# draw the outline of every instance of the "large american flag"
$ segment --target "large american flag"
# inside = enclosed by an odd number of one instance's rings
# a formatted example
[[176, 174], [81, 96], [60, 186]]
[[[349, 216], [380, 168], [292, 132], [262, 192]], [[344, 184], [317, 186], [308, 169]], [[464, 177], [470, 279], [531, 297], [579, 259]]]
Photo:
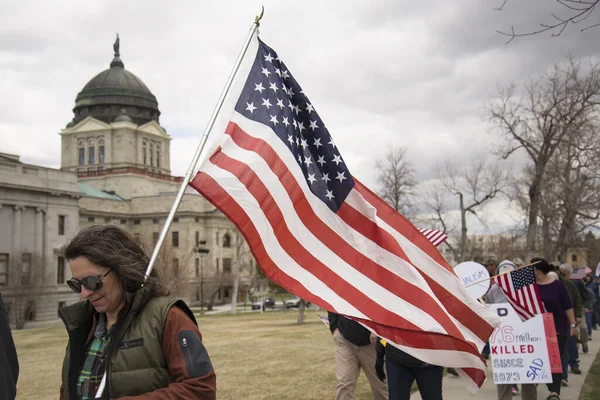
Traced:
[[[222, 112], [212, 140], [191, 185], [230, 219], [244, 236], [258, 264], [269, 278], [296, 295], [323, 308], [352, 318], [404, 351], [430, 364], [458, 368], [472, 392], [485, 381], [485, 363], [479, 352], [500, 319], [468, 294], [451, 268], [425, 235], [351, 175], [335, 143], [311, 102], [275, 51], [255, 37], [227, 99], [231, 108]], [[374, 138], [374, 132], [355, 139], [365, 142]]]
[[539, 294], [539, 290], [535, 280], [534, 265], [525, 267], [494, 277], [494, 281], [503, 291], [506, 297], [523, 321], [527, 320], [538, 314], [545, 312], [545, 310]]

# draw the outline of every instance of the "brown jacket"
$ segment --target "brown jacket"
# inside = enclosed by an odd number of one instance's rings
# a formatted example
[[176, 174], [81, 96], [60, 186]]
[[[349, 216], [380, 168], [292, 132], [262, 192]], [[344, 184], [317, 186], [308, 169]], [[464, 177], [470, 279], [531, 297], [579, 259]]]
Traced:
[[192, 330], [202, 338], [202, 336], [198, 328], [180, 308], [174, 306], [168, 311], [162, 343], [162, 347], [164, 356], [167, 361], [169, 372], [174, 381], [168, 387], [144, 394], [143, 395], [122, 397], [121, 400], [149, 400], [192, 399], [211, 400], [216, 399], [216, 376], [214, 370], [206, 375], [196, 378], [191, 378], [178, 339], [178, 333], [187, 330]]
[[[139, 399], [151, 400], [190, 399], [212, 400], [216, 398], [216, 377], [209, 357], [201, 342], [202, 336], [196, 324], [185, 311], [176, 304], [167, 310], [161, 344], [162, 352], [172, 382], [168, 386], [139, 395], [133, 396], [119, 397], [126, 400]], [[83, 349], [87, 348], [92, 337], [99, 315], [96, 312], [90, 325], [91, 329], [87, 333], [87, 338], [81, 338], [85, 345]], [[193, 356], [190, 356], [190, 346], [185, 349], [186, 355], [182, 346], [187, 346], [188, 342], [179, 340], [183, 337], [192, 338], [197, 335], [201, 340], [189, 340], [189, 345], [198, 347], [194, 349]], [[60, 391], [60, 399], [64, 400], [64, 379]], [[71, 364], [71, 368], [76, 369], [76, 365]]]

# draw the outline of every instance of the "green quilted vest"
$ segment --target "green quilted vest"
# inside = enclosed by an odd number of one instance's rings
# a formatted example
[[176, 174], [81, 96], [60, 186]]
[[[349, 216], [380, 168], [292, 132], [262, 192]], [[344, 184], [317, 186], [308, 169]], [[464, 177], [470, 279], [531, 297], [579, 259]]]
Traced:
[[[193, 314], [182, 300], [171, 297], [157, 297], [149, 299], [146, 291], [143, 287], [134, 296], [130, 309], [119, 328], [114, 332], [114, 339], [109, 345], [110, 362], [108, 366], [108, 379], [103, 398], [115, 398], [138, 395], [169, 386], [171, 380], [162, 351], [163, 331], [168, 310], [175, 305], [181, 307], [196, 324]], [[76, 384], [85, 356], [85, 341], [92, 327], [95, 311], [89, 302], [85, 301], [63, 308], [61, 315], [69, 333], [69, 343], [63, 366], [62, 377], [65, 399], [76, 399]]]

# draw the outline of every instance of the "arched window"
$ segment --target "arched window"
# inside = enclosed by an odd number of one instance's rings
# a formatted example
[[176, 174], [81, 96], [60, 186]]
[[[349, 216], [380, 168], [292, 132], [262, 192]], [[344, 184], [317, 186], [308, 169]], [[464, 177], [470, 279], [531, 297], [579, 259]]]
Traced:
[[99, 164], [103, 164], [105, 161], [105, 146], [104, 141], [103, 139], [99, 139], [98, 142], [98, 160]]
[[145, 141], [143, 141], [142, 146], [142, 159], [143, 165], [146, 165], [147, 159], [147, 150], [146, 145], [147, 147], [147, 142]]
[[223, 247], [226, 248], [230, 248], [231, 246], [231, 239], [230, 235], [226, 233], [223, 237]]
[[157, 145], [156, 156], [156, 165], [159, 169], [160, 167], [160, 154], [159, 145]]
[[79, 165], [84, 165], [85, 163], [85, 141], [83, 140], [79, 140], [78, 143], [78, 147]]
[[154, 144], [150, 143], [149, 148], [149, 165], [152, 166], [153, 166], [153, 145]]

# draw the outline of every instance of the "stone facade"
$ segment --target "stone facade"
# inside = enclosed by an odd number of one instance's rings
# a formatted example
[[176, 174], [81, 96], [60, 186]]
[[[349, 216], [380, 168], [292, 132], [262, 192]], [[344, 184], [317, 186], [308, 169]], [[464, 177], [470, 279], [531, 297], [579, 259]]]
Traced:
[[[15, 324], [18, 315], [26, 315], [24, 322], [56, 320], [59, 305], [75, 302], [79, 298], [64, 283], [70, 276], [68, 265], [60, 256], [62, 247], [82, 228], [90, 224], [109, 223], [125, 227], [152, 252], [184, 178], [171, 175], [170, 150], [171, 138], [159, 123], [159, 113], [157, 100], [141, 80], [125, 69], [118, 53], [108, 69], [94, 77], [77, 96], [73, 119], [61, 132], [61, 170], [22, 164], [17, 156], [0, 154], [0, 287], [11, 310], [11, 318]], [[265, 287], [265, 282], [256, 283], [256, 266], [246, 244], [233, 224], [211, 204], [191, 188], [185, 194], [159, 254], [156, 267], [176, 294], [181, 296], [193, 305], [231, 302], [235, 266], [240, 264], [239, 301], [246, 301], [255, 286]]]
[[75, 173], [21, 163], [18, 156], [0, 153], [0, 237], [0, 290], [10, 310], [11, 322], [18, 326], [30, 321], [55, 320], [60, 306], [78, 301], [78, 295], [72, 292], [64, 283], [70, 276], [69, 268], [60, 254], [61, 248], [75, 235], [79, 228], [79, 210], [78, 201], [80, 197]]

